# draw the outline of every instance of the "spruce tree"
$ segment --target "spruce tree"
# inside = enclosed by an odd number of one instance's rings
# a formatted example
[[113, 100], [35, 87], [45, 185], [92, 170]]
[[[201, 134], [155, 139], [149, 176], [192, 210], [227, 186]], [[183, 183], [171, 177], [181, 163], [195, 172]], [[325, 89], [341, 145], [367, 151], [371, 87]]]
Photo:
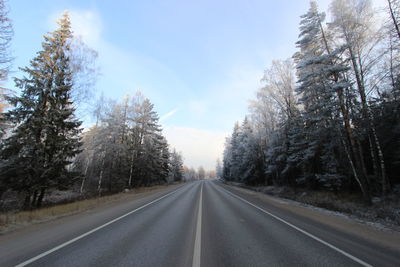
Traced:
[[64, 13], [63, 17], [58, 22], [60, 28], [45, 36], [42, 45], [42, 50], [38, 52], [36, 57], [30, 62], [30, 66], [20, 69], [27, 74], [22, 78], [15, 78], [15, 84], [21, 91], [21, 95], [7, 98], [14, 108], [5, 114], [6, 118], [14, 123], [15, 127], [11, 136], [4, 140], [1, 149], [1, 157], [3, 161], [0, 172], [2, 180], [6, 179], [10, 188], [25, 192], [25, 208], [32, 206], [40, 206], [46, 190], [51, 187], [64, 185], [73, 179], [72, 174], [66, 169], [73, 158], [79, 151], [81, 143], [79, 135], [81, 122], [75, 118], [73, 104], [71, 100], [71, 91], [73, 87], [73, 73], [70, 63], [70, 41], [72, 37], [71, 26], [68, 13]]
[[[361, 162], [354, 146], [354, 136], [351, 129], [348, 109], [345, 104], [346, 101], [354, 101], [354, 90], [345, 77], [349, 68], [339, 57], [346, 47], [340, 47], [334, 50], [330, 49], [322, 24], [325, 14], [318, 12], [317, 4], [313, 1], [308, 12], [303, 16], [300, 25], [300, 39], [297, 43], [300, 51], [294, 55], [297, 65], [298, 81], [299, 85], [297, 90], [301, 97], [299, 101], [303, 106], [302, 118], [304, 122], [303, 139], [307, 141], [307, 146], [297, 141], [292, 143], [301, 145], [294, 146], [290, 161], [295, 162], [294, 158], [298, 160], [298, 164], [302, 167], [304, 175], [301, 181], [312, 185], [313, 180], [320, 185], [332, 188], [340, 186], [345, 175], [352, 174], [359, 186], [367, 203], [370, 201], [369, 190], [365, 175], [362, 171]], [[351, 172], [343, 172], [341, 158], [347, 157], [343, 154], [347, 156]], [[346, 153], [342, 154], [340, 148], [342, 143]], [[345, 99], [345, 91], [350, 92], [346, 95], [349, 99]], [[296, 156], [296, 151], [302, 155]]]

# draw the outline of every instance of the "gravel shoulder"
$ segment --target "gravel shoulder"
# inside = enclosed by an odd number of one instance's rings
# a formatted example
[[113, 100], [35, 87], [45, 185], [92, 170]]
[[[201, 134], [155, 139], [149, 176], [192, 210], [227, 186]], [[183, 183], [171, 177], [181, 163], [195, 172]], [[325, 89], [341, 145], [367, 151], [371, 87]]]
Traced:
[[301, 216], [321, 224], [331, 227], [340, 231], [359, 238], [399, 252], [400, 254], [400, 231], [394, 228], [389, 228], [377, 223], [368, 222], [352, 218], [346, 215], [340, 213], [334, 212], [320, 208], [318, 208], [291, 200], [284, 199], [271, 196], [248, 189], [232, 185], [224, 185], [232, 190], [251, 197], [265, 203], [270, 206]]

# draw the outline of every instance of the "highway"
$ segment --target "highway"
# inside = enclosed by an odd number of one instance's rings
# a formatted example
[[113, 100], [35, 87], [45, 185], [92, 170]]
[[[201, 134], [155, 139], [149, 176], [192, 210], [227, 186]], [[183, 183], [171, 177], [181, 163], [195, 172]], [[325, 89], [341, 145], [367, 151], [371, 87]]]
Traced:
[[89, 212], [62, 218], [52, 222], [34, 225], [22, 230], [0, 236], [0, 266], [192, 266], [320, 266], [400, 266], [400, 242], [399, 250], [348, 233], [302, 215], [283, 209], [264, 201], [254, 193], [248, 193], [215, 180], [207, 180], [184, 184], [179, 187], [171, 188], [96, 212]]

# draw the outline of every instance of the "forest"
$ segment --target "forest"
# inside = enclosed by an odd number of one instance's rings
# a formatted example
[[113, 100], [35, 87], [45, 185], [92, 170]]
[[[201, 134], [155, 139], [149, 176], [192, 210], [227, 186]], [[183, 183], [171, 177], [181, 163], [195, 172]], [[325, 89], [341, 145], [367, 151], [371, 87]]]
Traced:
[[356, 193], [369, 205], [374, 196], [384, 197], [398, 188], [400, 183], [400, 32], [399, 28], [400, 14], [400, 0], [387, 0], [385, 10], [374, 8], [369, 0], [332, 0], [327, 15], [319, 10], [316, 1], [311, 1], [308, 12], [301, 16], [299, 26], [300, 33], [296, 43], [297, 51], [291, 58], [272, 61], [262, 77], [263, 87], [258, 89], [255, 99], [251, 101], [248, 114], [243, 121], [235, 124], [231, 136], [226, 140], [223, 162], [217, 164], [218, 175], [227, 181], [237, 182], [249, 185], [271, 185], [327, 191]]
[[[15, 90], [2, 87], [0, 151], [0, 200], [16, 197], [18, 202], [13, 204], [13, 209], [32, 209], [41, 207], [46, 194], [54, 190], [67, 190], [78, 192], [83, 196], [96, 196], [118, 192], [136, 187], [155, 185], [182, 181], [184, 172], [182, 155], [169, 147], [168, 143], [163, 135], [158, 116], [152, 103], [139, 92], [132, 96], [128, 95], [118, 101], [101, 97], [92, 105], [90, 112], [95, 118], [96, 124], [84, 128], [78, 110], [93, 88], [96, 77], [95, 63], [97, 52], [90, 48], [77, 36], [73, 35], [69, 13], [65, 12], [58, 22], [58, 28], [44, 36], [42, 48], [30, 62], [29, 66], [20, 68], [23, 77], [14, 77]], [[13, 58], [9, 50], [13, 35], [13, 29], [4, 0], [0, 4], [0, 75], [3, 82], [7, 79]], [[195, 171], [187, 168], [186, 179], [197, 179], [199, 174]]]

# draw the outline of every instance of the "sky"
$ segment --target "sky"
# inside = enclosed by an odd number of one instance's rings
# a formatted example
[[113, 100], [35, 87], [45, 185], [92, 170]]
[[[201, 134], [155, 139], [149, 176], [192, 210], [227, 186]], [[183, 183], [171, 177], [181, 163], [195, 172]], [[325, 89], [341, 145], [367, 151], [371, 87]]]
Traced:
[[[297, 39], [300, 16], [306, 12], [309, 6], [309, 0], [116, 0], [112, 1], [100, 0], [13, 0], [8, 2], [10, 11], [9, 15], [13, 22], [15, 34], [12, 44], [12, 52], [15, 59], [11, 76], [21, 76], [17, 69], [28, 65], [30, 61], [41, 48], [43, 35], [56, 29], [55, 22], [65, 10], [69, 10], [74, 34], [81, 35], [86, 44], [98, 52], [98, 64], [101, 73], [93, 90], [94, 95], [99, 95], [102, 91], [106, 97], [120, 99], [127, 94], [134, 95], [138, 89], [153, 103], [159, 115], [164, 134], [171, 146], [183, 154], [185, 165], [197, 168], [201, 165], [207, 169], [214, 169], [217, 158], [222, 158], [223, 146], [226, 138], [230, 133], [235, 122], [243, 119], [247, 112], [249, 100], [255, 97], [256, 90], [262, 86], [261, 80], [264, 71], [274, 59], [285, 59], [292, 56], [296, 50], [295, 43]], [[320, 11], [327, 11], [330, 0], [319, 0]], [[85, 125], [90, 125], [90, 118], [85, 116]], [[11, 78], [7, 87], [14, 88]]]

